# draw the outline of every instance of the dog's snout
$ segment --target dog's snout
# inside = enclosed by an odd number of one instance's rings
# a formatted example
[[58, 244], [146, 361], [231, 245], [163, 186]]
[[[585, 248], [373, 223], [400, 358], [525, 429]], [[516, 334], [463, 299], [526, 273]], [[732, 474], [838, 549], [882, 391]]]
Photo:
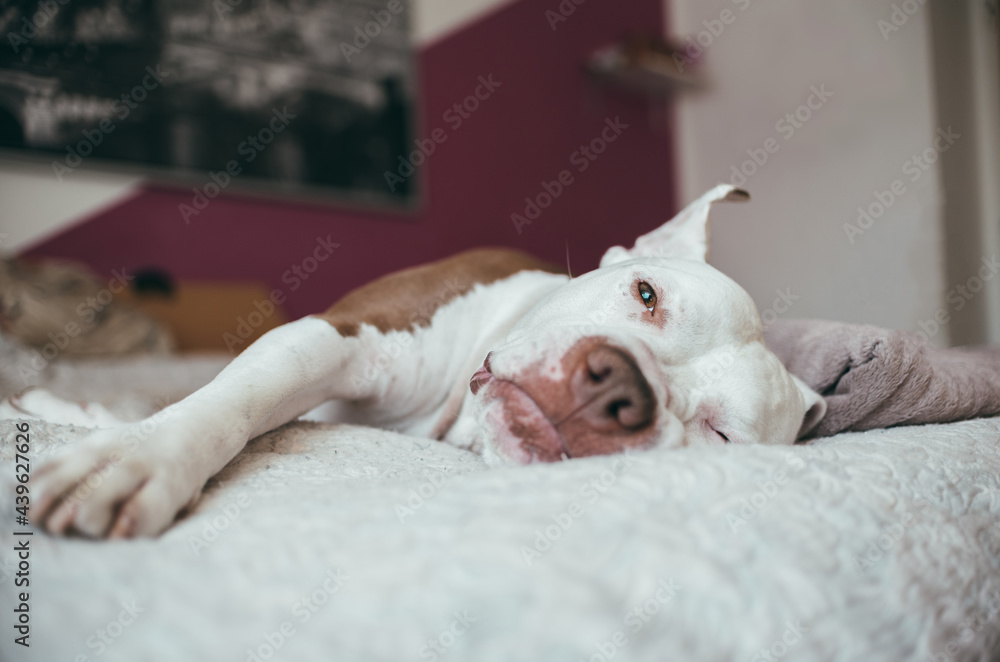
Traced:
[[[640, 366], [640, 362], [629, 349], [615, 345], [606, 338], [592, 336], [579, 339], [558, 360], [558, 366], [551, 362], [539, 362], [520, 372], [511, 371], [505, 364], [506, 358], [494, 356], [473, 376], [473, 393], [489, 383], [494, 385], [490, 393], [503, 400], [508, 433], [519, 440], [521, 448], [537, 460], [546, 461], [615, 453], [629, 449], [646, 447], [655, 443], [658, 435], [658, 397]], [[491, 362], [498, 371], [495, 376], [488, 368]]]
[[637, 431], [649, 426], [655, 418], [655, 399], [652, 390], [632, 356], [623, 350], [606, 345], [600, 345], [593, 348], [582, 357], [582, 364], [571, 379], [571, 391], [575, 402], [574, 415], [593, 429], [612, 433]]

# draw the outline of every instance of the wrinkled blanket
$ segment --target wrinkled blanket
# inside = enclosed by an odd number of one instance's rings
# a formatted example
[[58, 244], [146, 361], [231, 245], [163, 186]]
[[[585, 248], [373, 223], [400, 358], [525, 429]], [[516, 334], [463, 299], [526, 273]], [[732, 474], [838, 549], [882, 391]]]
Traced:
[[765, 329], [765, 342], [789, 370], [825, 398], [828, 407], [827, 414], [809, 435], [816, 438], [844, 431], [858, 431], [902, 425], [940, 423], [1000, 414], [1000, 347], [942, 349], [934, 347], [919, 335], [869, 326], [817, 320], [779, 320]]

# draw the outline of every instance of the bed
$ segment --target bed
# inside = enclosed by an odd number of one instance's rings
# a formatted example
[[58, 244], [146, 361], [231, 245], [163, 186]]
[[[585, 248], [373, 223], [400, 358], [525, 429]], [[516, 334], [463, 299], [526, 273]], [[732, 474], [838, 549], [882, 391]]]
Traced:
[[[488, 470], [477, 456], [441, 443], [368, 428], [297, 421], [256, 439], [211, 482], [196, 506], [158, 539], [112, 543], [30, 536], [30, 649], [15, 644], [12, 623], [18, 564], [14, 517], [14, 441], [17, 419], [0, 420], [0, 510], [9, 522], [0, 528], [0, 584], [5, 597], [0, 659], [13, 661], [276, 660], [748, 660], [1000, 660], [1000, 417], [962, 422], [843, 434], [792, 447], [748, 446], [657, 451]], [[30, 378], [63, 396], [102, 402], [121, 416], [136, 418], [206, 383], [225, 363], [224, 357], [57, 363]], [[86, 435], [87, 428], [30, 420], [32, 464]]]

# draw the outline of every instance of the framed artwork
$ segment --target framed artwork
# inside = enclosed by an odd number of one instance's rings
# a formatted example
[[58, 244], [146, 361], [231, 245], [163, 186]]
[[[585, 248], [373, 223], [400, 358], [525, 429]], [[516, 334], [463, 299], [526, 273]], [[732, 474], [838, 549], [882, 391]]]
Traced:
[[226, 190], [288, 193], [364, 205], [413, 206], [418, 188], [414, 177], [399, 178], [395, 165], [412, 140], [416, 97], [414, 51], [410, 37], [410, 5], [399, 0], [0, 0], [0, 25], [5, 43], [0, 50], [0, 146], [14, 154], [50, 163], [54, 179], [71, 179], [78, 168], [96, 166], [135, 171], [191, 189], [192, 210]]

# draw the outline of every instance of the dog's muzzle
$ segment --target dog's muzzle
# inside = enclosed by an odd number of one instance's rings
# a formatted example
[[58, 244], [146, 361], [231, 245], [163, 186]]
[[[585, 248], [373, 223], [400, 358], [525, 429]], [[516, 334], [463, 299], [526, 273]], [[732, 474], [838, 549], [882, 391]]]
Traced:
[[564, 458], [616, 453], [625, 449], [648, 446], [656, 437], [657, 401], [653, 391], [630, 351], [609, 344], [604, 338], [585, 338], [573, 345], [562, 359], [562, 379], [554, 379], [541, 373], [537, 367], [530, 367], [514, 377], [503, 379], [494, 375], [490, 364], [491, 354], [469, 382], [474, 395], [488, 387], [483, 397], [500, 401], [503, 428], [497, 435], [515, 438], [497, 440], [500, 448], [516, 443], [528, 457], [527, 461], [557, 461]]

